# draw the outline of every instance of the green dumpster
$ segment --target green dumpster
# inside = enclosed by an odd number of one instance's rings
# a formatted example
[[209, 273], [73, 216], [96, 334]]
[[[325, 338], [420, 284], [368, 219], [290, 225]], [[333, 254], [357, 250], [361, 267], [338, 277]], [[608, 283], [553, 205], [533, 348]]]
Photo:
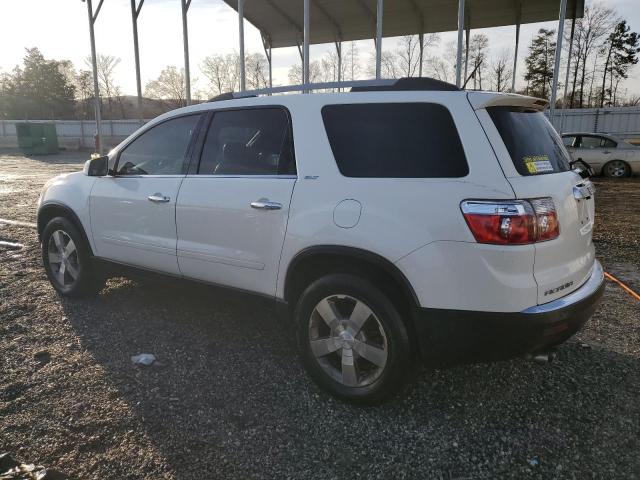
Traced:
[[29, 155], [42, 155], [58, 153], [59, 149], [57, 134], [55, 124], [51, 123], [16, 123], [16, 130], [19, 147], [24, 154]]

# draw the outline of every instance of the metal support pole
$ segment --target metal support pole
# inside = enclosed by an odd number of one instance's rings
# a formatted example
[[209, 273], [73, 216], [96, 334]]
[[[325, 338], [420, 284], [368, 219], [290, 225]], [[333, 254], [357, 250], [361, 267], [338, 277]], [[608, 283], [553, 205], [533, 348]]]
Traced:
[[268, 63], [269, 84], [269, 88], [273, 88], [272, 77], [272, 51], [271, 42], [269, 38], [261, 31], [261, 36], [264, 50]]
[[462, 74], [462, 52], [463, 42], [464, 20], [464, 16], [465, 0], [459, 0], [458, 7], [458, 35], [457, 48], [456, 71], [456, 84], [459, 88], [462, 84], [461, 80]]
[[100, 97], [98, 80], [97, 61], [95, 42], [94, 24], [102, 4], [102, 0], [100, 2], [97, 10], [94, 16], [92, 5], [92, 0], [87, 0], [87, 5], [89, 25], [90, 33], [91, 53], [93, 77], [94, 89], [94, 101], [95, 117], [97, 140], [97, 153], [102, 154], [103, 148], [102, 142]]
[[339, 83], [342, 79], [342, 42], [340, 41], [335, 41], [337, 56], [338, 61], [337, 70], [337, 80]]
[[[464, 76], [465, 82], [468, 78], [468, 63], [469, 53], [470, 33], [470, 29], [468, 25], [465, 31], [465, 50], [464, 71]], [[475, 75], [474, 78], [475, 80]]]
[[567, 62], [565, 81], [562, 105], [560, 125], [560, 133], [562, 133], [564, 126], [564, 110], [567, 108], [565, 103], [567, 98], [571, 63], [573, 43], [574, 37], [577, 3], [577, 1], [574, 5], [573, 15], [570, 34], [570, 41]]
[[188, 10], [190, 6], [191, 0], [181, 0], [182, 14], [183, 38], [184, 53], [185, 75], [185, 84], [186, 104], [189, 105], [191, 104], [190, 73], [189, 62], [188, 28], [187, 17]]
[[511, 91], [515, 93], [515, 87], [517, 68], [518, 55], [519, 45], [520, 32], [521, 20], [521, 3], [519, 0], [516, 7], [517, 8], [516, 19], [516, 31], [515, 44], [514, 59], [512, 77], [512, 82]]
[[418, 76], [422, 78], [423, 66], [424, 43], [424, 34], [420, 32], [419, 37], [419, 72]]
[[566, 6], [567, 0], [561, 0], [560, 4], [559, 21], [558, 26], [555, 59], [553, 78], [551, 93], [550, 105], [549, 120], [551, 121], [554, 115], [558, 81], [560, 65], [563, 36], [563, 31], [566, 14]]
[[240, 60], [239, 58], [240, 66], [240, 91], [246, 91], [246, 73], [244, 41], [244, 0], [238, 0], [238, 11], [239, 33], [239, 52]]
[[309, 83], [309, 48], [310, 20], [310, 0], [304, 0], [304, 18], [303, 41], [303, 83]]
[[136, 6], [136, 0], [131, 0], [131, 10], [133, 29], [134, 52], [136, 76], [137, 98], [138, 116], [141, 125], [143, 122], [143, 115], [142, 92], [140, 66], [139, 48], [138, 35], [138, 29], [137, 22], [140, 11], [145, 0], [140, 0], [140, 4]]
[[382, 35], [383, 13], [383, 0], [377, 0], [376, 27], [376, 79], [381, 79], [381, 68], [382, 46]]

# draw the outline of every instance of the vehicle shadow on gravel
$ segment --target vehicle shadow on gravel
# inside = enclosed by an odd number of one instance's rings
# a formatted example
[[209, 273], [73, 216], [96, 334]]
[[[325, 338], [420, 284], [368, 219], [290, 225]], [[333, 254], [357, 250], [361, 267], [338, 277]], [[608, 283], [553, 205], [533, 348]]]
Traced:
[[[276, 317], [262, 302], [199, 285], [176, 282], [132, 282], [118, 279], [112, 281], [96, 299], [77, 301], [62, 300], [68, 318], [81, 339], [82, 347], [92, 354], [134, 412], [140, 427], [163, 455], [178, 479], [216, 475], [225, 478], [327, 478], [358, 474], [365, 477], [484, 478], [530, 474], [559, 477], [570, 475], [623, 476], [640, 472], [637, 455], [640, 408], [638, 404], [640, 362], [633, 357], [598, 348], [586, 348], [573, 341], [561, 346], [556, 363], [542, 366], [521, 360], [426, 371], [397, 399], [381, 406], [364, 408], [342, 403], [321, 392], [306, 376], [297, 358], [292, 327]], [[130, 357], [139, 353], [154, 353], [160, 366], [133, 367]]]

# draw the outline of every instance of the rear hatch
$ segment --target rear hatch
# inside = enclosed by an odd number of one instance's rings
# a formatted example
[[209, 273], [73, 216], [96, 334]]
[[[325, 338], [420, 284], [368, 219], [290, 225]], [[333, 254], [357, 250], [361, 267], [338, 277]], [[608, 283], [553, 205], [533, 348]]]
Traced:
[[486, 96], [470, 100], [493, 146], [504, 172], [518, 199], [552, 198], [556, 210], [560, 234], [554, 239], [535, 243], [534, 277], [538, 285], [538, 303], [543, 304], [564, 296], [580, 287], [589, 278], [595, 259], [595, 253], [592, 241], [592, 233], [595, 209], [593, 184], [569, 166], [570, 157], [556, 131], [541, 111], [546, 105], [546, 101], [513, 95], [494, 95], [492, 100]]

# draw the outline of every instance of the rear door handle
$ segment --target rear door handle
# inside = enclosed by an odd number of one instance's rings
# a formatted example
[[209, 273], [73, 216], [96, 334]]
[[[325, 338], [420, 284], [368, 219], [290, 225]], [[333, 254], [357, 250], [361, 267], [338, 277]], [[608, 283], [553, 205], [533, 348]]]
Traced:
[[282, 203], [268, 201], [268, 200], [261, 199], [257, 201], [251, 202], [250, 206], [255, 209], [270, 210], [278, 210], [282, 208]]
[[170, 201], [170, 197], [164, 195], [160, 193], [155, 193], [152, 195], [148, 196], [148, 200], [157, 203], [165, 203]]

